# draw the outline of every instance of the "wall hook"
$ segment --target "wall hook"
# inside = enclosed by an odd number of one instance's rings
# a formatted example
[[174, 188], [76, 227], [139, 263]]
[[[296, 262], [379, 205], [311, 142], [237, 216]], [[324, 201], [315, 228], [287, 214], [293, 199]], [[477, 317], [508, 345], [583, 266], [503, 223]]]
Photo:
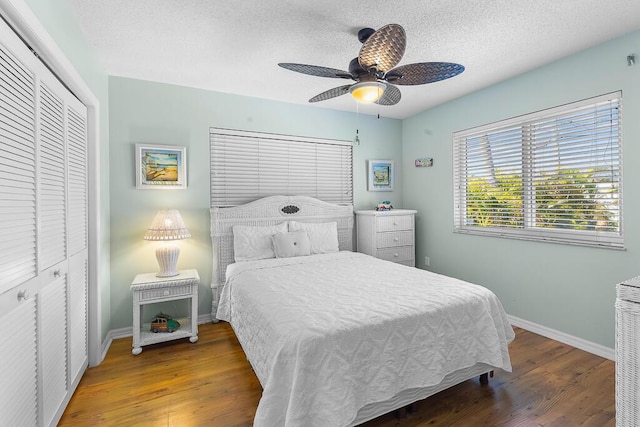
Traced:
[[633, 66], [635, 63], [635, 54], [631, 54], [627, 56], [627, 65], [629, 66]]

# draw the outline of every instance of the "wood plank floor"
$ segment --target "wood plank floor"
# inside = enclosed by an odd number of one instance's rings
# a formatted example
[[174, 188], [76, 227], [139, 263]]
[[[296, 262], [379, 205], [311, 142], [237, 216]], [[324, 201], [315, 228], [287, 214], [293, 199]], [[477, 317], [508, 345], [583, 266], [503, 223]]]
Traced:
[[[192, 345], [187, 339], [145, 347], [139, 356], [131, 355], [131, 338], [114, 340], [102, 365], [87, 370], [58, 425], [67, 426], [250, 426], [261, 394], [261, 388], [230, 326], [222, 323], [200, 325], [198, 342]], [[401, 421], [389, 414], [366, 423], [366, 427], [391, 426], [474, 426], [615, 426], [614, 362], [610, 361], [521, 329], [516, 329], [516, 338], [510, 346], [513, 373], [498, 371], [487, 386], [481, 386], [477, 380], [470, 380], [417, 403], [415, 412]]]

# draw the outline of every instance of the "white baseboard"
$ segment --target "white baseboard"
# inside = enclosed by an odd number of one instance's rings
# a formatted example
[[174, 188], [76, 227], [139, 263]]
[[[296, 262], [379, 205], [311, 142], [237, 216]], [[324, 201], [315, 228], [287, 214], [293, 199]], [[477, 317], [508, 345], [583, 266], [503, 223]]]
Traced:
[[566, 333], [529, 321], [510, 315], [507, 316], [512, 325], [549, 338], [596, 355], [610, 360], [615, 361], [615, 349], [608, 347], [570, 335]]
[[[510, 315], [507, 316], [512, 325], [546, 337], [610, 360], [615, 361], [615, 349], [588, 341], [548, 327]], [[102, 347], [101, 362], [105, 358], [108, 350], [113, 340], [132, 336], [132, 327], [126, 327], [109, 331]], [[207, 313], [198, 316], [198, 324], [202, 324], [211, 322], [211, 314]]]
[[[107, 335], [102, 345], [102, 352], [100, 362], [103, 361], [113, 340], [122, 338], [133, 337], [132, 328], [131, 326], [122, 328], [110, 330]], [[199, 315], [197, 319], [198, 324], [210, 323], [212, 321], [210, 313]]]

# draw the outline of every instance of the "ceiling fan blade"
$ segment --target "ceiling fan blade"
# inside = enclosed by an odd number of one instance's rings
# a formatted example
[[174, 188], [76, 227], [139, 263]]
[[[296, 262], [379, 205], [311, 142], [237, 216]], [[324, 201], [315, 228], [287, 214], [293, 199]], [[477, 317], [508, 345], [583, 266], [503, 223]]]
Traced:
[[391, 70], [385, 75], [384, 80], [397, 85], [418, 85], [441, 81], [456, 76], [464, 71], [465, 67], [459, 64], [444, 62], [427, 62], [423, 63], [416, 63], [401, 66]]
[[395, 86], [391, 84], [387, 83], [384, 91], [382, 96], [376, 103], [380, 105], [394, 105], [398, 103], [401, 99], [401, 93], [399, 89]]
[[337, 69], [330, 68], [326, 67], [303, 64], [289, 63], [279, 63], [278, 65], [283, 68], [296, 72], [314, 76], [322, 77], [335, 78], [340, 78], [353, 79], [353, 76], [349, 72]]
[[316, 102], [323, 101], [343, 95], [349, 93], [349, 88], [353, 85], [346, 85], [337, 87], [321, 93], [308, 100], [311, 103]]
[[389, 24], [375, 31], [363, 44], [358, 56], [359, 63], [364, 69], [369, 70], [374, 66], [379, 71], [384, 73], [392, 69], [401, 59], [404, 54], [406, 46], [406, 35], [403, 27], [397, 24]]

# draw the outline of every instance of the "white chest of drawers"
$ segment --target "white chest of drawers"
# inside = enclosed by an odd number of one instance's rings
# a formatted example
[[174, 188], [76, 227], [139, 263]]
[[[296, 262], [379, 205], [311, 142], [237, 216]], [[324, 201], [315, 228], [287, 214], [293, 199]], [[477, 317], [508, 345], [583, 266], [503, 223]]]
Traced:
[[362, 210], [356, 212], [357, 244], [357, 251], [371, 255], [376, 257], [410, 266], [415, 266], [415, 216], [417, 210], [395, 209], [388, 211]]

